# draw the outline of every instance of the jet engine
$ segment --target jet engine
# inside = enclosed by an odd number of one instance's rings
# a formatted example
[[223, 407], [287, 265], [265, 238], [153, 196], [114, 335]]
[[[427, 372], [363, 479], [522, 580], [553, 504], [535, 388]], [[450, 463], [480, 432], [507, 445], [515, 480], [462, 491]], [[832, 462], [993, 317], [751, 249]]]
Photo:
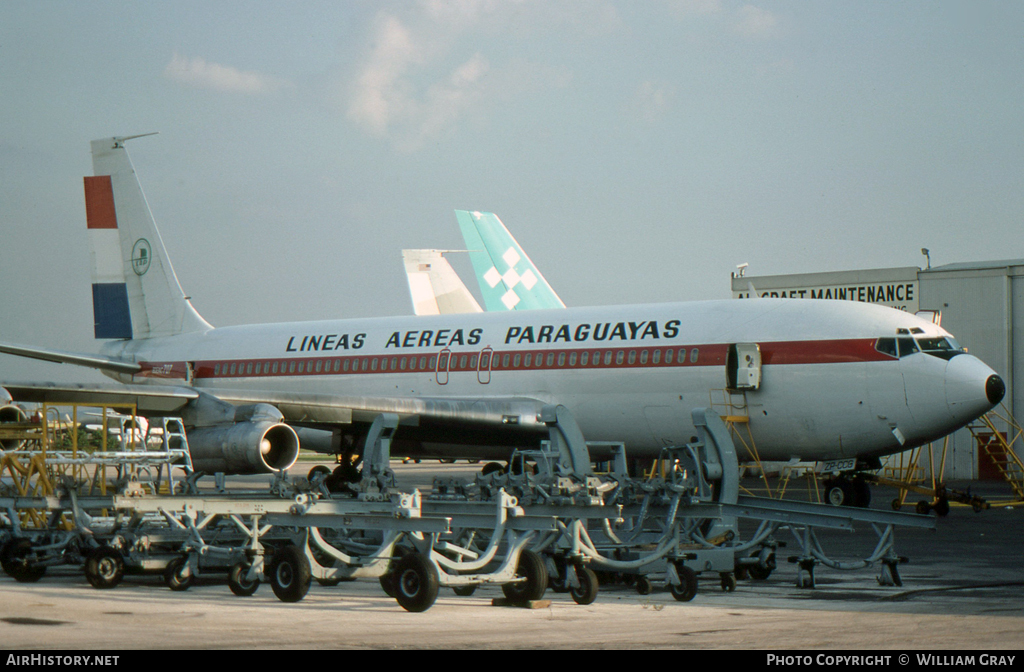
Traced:
[[201, 394], [200, 398], [190, 404], [182, 414], [194, 470], [210, 473], [251, 474], [279, 472], [290, 468], [298, 458], [300, 442], [295, 430], [283, 422], [283, 414], [272, 405], [261, 403], [237, 407], [207, 394]]
[[210, 473], [221, 472], [235, 474], [271, 473], [288, 469], [296, 462], [299, 451], [299, 440], [294, 430], [286, 424], [267, 420], [255, 422], [242, 422], [192, 429], [186, 432], [194, 470]]
[[[0, 425], [11, 423], [24, 423], [28, 422], [28, 417], [24, 410], [18, 406], [9, 404], [0, 406]], [[9, 439], [5, 440], [0, 440], [0, 449], [7, 450], [16, 450], [22, 446], [23, 441], [19, 439]]]

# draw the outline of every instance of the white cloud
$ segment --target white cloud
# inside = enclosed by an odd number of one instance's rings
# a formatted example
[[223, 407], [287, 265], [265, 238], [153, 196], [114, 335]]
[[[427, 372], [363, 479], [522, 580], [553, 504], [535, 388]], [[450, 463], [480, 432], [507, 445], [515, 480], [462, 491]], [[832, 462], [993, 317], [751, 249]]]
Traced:
[[564, 86], [569, 77], [561, 67], [538, 63], [525, 64], [514, 58], [495, 65], [486, 53], [492, 49], [485, 36], [529, 33], [540, 30], [561, 30], [587, 35], [609, 31], [618, 23], [618, 16], [608, 3], [578, 0], [556, 3], [539, 0], [424, 0], [399, 10], [382, 10], [376, 17], [366, 55], [341, 97], [347, 118], [374, 136], [385, 139], [401, 151], [414, 151], [426, 143], [452, 132], [467, 118], [482, 118], [499, 101], [506, 101], [518, 94], [537, 89]]
[[252, 71], [242, 71], [234, 67], [208, 62], [201, 57], [187, 58], [175, 53], [164, 71], [165, 76], [182, 83], [193, 86], [221, 91], [251, 94], [263, 94], [272, 92], [287, 84], [283, 80]]
[[749, 36], [769, 35], [773, 32], [778, 22], [774, 14], [767, 10], [748, 4], [742, 6], [738, 11], [738, 20], [734, 27], [739, 34]]
[[648, 124], [652, 124], [662, 117], [668, 109], [675, 92], [674, 88], [671, 84], [648, 80], [641, 83], [634, 94], [631, 105], [636, 117]]

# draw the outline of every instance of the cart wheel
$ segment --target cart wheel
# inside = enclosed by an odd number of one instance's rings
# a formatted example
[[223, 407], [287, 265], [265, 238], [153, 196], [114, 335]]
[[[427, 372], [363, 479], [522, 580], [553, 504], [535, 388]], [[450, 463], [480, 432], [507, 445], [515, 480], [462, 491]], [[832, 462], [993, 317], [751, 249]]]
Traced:
[[476, 592], [477, 586], [475, 585], [466, 585], [462, 586], [457, 586], [453, 587], [454, 593], [458, 596], [466, 597], [471, 596]]
[[104, 546], [95, 550], [86, 561], [84, 571], [87, 579], [94, 588], [101, 589], [110, 589], [116, 587], [123, 579], [125, 568], [123, 559], [119, 551], [108, 546]]
[[242, 597], [247, 597], [255, 594], [260, 584], [258, 577], [251, 580], [246, 578], [251, 565], [245, 562], [239, 562], [231, 568], [228, 574], [228, 585], [233, 594]]
[[948, 515], [950, 510], [948, 499], [944, 498], [940, 498], [934, 505], [933, 507], [937, 515], [941, 517], [944, 517]]
[[167, 566], [164, 572], [165, 583], [171, 591], [185, 591], [193, 585], [194, 577], [190, 571], [187, 556], [182, 556], [170, 562]]
[[729, 572], [724, 572], [720, 574], [721, 583], [721, 587], [724, 592], [735, 592], [737, 585], [737, 581], [735, 575]]
[[599, 582], [596, 573], [588, 567], [582, 566], [576, 566], [576, 573], [579, 583], [579, 587], [570, 589], [570, 594], [572, 598], [577, 604], [586, 605], [593, 603], [596, 599], [599, 589]]
[[[749, 576], [756, 581], [761, 581], [769, 578], [776, 566], [774, 552], [769, 554], [763, 567], [761, 564], [750, 565], [747, 569]], [[758, 557], [759, 553], [755, 552], [751, 557]]]
[[520, 554], [516, 571], [516, 577], [525, 577], [526, 581], [517, 583], [503, 584], [502, 590], [507, 599], [514, 602], [527, 602], [541, 599], [546, 591], [548, 580], [548, 573], [543, 559], [535, 552], [528, 550], [524, 550]]
[[278, 599], [284, 602], [297, 602], [303, 599], [309, 589], [312, 579], [310, 565], [308, 560], [302, 550], [294, 544], [288, 544], [279, 550], [272, 558], [268, 573], [272, 589]]
[[922, 500], [916, 504], [915, 509], [916, 513], [923, 515], [928, 514], [932, 508], [930, 503], [926, 501]]
[[393, 582], [394, 596], [401, 606], [408, 611], [416, 613], [423, 612], [429, 609], [435, 601], [438, 593], [439, 586], [437, 570], [427, 557], [421, 553], [417, 552], [402, 557], [396, 564], [393, 574]]
[[690, 601], [696, 596], [698, 584], [696, 574], [693, 570], [681, 563], [677, 563], [676, 570], [681, 582], [679, 585], [670, 585], [669, 589], [673, 597], [678, 601]]
[[636, 578], [636, 583], [635, 585], [638, 595], [650, 595], [653, 591], [653, 585], [650, 579], [645, 575], [641, 575]]
[[29, 539], [23, 538], [12, 538], [7, 541], [0, 550], [0, 565], [7, 574], [19, 582], [30, 583], [39, 581], [46, 572], [46, 566], [33, 566], [27, 558], [32, 551], [32, 545]]

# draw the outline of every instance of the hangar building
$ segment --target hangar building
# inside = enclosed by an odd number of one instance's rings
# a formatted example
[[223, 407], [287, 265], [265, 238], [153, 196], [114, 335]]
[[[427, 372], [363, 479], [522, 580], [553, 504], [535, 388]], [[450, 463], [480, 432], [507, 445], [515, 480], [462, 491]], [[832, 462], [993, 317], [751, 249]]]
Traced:
[[[1007, 391], [1003, 403], [1019, 423], [1024, 416], [1024, 259], [999, 261], [958, 263], [924, 269], [909, 267], [823, 273], [765, 276], [732, 275], [733, 298], [750, 298], [752, 288], [758, 296], [872, 302], [915, 313], [925, 311], [941, 315], [941, 325], [972, 353], [993, 368], [1005, 380]], [[944, 477], [948, 480], [995, 477], [986, 457], [981, 456], [971, 433], [964, 428], [952, 436]], [[1015, 443], [1016, 452], [1022, 457], [1022, 448]]]

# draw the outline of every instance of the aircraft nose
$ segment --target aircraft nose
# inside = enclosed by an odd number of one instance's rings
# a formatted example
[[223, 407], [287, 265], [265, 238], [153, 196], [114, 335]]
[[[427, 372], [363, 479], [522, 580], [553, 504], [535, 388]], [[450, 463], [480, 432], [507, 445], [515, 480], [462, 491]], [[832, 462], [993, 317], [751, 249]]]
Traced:
[[993, 406], [1001, 402], [1005, 394], [1006, 390], [1005, 383], [998, 374], [993, 374], [987, 379], [985, 388], [987, 397], [989, 401]]
[[946, 402], [953, 413], [960, 421], [970, 421], [987, 412], [1002, 400], [1005, 394], [1005, 383], [998, 374], [976, 357], [966, 354], [954, 356], [947, 364], [945, 376]]

